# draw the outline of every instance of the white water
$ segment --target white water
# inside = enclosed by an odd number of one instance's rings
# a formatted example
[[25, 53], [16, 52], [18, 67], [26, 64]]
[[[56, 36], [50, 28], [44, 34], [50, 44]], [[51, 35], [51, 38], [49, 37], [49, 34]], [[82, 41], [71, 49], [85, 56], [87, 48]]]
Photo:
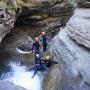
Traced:
[[9, 72], [5, 75], [7, 76], [5, 80], [7, 80], [15, 84], [25, 88], [29, 90], [41, 90], [41, 84], [43, 77], [40, 73], [40, 75], [36, 75], [34, 76], [36, 77], [32, 78], [34, 72], [32, 72], [26, 71], [26, 67], [25, 66], [21, 66], [15, 63], [10, 63], [10, 65], [12, 68], [12, 72]]
[[17, 52], [24, 54], [27, 54], [32, 52], [30, 51], [23, 51], [17, 48], [16, 47]]

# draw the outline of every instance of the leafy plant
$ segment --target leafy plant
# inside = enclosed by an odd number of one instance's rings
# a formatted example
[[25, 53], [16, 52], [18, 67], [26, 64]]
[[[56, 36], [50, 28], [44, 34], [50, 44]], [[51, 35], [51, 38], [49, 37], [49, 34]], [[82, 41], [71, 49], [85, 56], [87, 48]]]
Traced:
[[21, 8], [23, 4], [24, 3], [20, 0], [17, 0], [13, 1], [7, 0], [9, 1], [5, 2], [6, 4], [6, 8], [8, 11], [9, 12], [13, 14], [15, 14], [18, 8], [21, 9]]

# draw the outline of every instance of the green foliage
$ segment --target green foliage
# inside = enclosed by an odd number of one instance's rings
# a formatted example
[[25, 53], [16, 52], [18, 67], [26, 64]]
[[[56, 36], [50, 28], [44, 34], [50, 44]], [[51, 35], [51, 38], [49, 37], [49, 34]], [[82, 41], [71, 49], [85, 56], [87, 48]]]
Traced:
[[24, 3], [20, 0], [16, 0], [17, 8], [21, 8], [23, 4]]
[[0, 8], [6, 9], [4, 8], [6, 8], [6, 4], [2, 1], [0, 1]]
[[23, 4], [24, 3], [20, 0], [10, 1], [11, 0], [8, 0], [4, 1], [0, 1], [0, 8], [8, 9], [7, 10], [7, 11], [13, 14], [15, 14], [18, 8], [21, 9], [21, 8]]
[[13, 5], [7, 5], [7, 8], [6, 8], [8, 12], [13, 13], [11, 14], [15, 14], [16, 10], [16, 7]]
[[73, 0], [64, 0], [68, 3], [72, 3]]
[[73, 0], [65, 0], [67, 4], [72, 6], [73, 4]]

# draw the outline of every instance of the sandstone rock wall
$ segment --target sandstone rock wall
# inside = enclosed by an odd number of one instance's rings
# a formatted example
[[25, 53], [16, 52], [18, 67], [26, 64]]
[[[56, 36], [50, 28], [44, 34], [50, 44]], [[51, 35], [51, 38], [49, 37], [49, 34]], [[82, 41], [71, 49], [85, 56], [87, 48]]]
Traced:
[[[52, 49], [55, 54], [60, 65], [61, 66], [59, 72], [61, 72], [57, 78], [61, 77], [61, 78], [56, 86], [57, 88], [53, 90], [90, 90], [90, 29], [90, 8], [77, 8], [74, 13], [74, 15], [70, 18], [69, 22], [68, 22], [66, 27], [60, 31], [58, 35], [53, 39], [52, 44]], [[54, 74], [58, 76], [58, 74], [55, 74], [53, 71], [53, 75]]]
[[18, 15], [16, 16], [18, 16], [17, 21], [16, 23], [21, 24], [28, 25], [34, 28], [34, 29], [38, 29], [36, 30], [40, 32], [43, 31], [50, 32], [54, 33], [53, 32], [55, 33], [58, 32], [60, 27], [63, 26], [67, 25], [66, 24], [66, 23], [71, 16], [73, 12], [73, 8], [74, 9], [72, 4], [67, 1], [69, 0], [35, 0], [33, 1], [38, 3], [37, 4], [35, 3], [31, 3], [32, 0], [27, 0], [28, 4], [27, 4], [22, 8], [22, 12]]

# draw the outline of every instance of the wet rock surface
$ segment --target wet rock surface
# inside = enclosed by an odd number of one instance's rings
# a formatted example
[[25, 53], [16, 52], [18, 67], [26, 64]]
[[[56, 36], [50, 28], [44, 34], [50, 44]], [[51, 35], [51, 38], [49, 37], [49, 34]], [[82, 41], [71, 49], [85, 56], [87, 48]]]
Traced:
[[0, 80], [0, 90], [27, 90], [23, 88], [13, 84], [14, 83], [11, 83], [7, 81]]
[[[60, 66], [61, 66], [59, 71], [61, 71], [61, 73], [57, 74], [60, 76], [57, 78], [61, 77], [61, 78], [58, 83], [57, 85], [56, 83], [56, 86], [57, 88], [53, 90], [89, 90], [90, 88], [90, 72], [89, 74], [90, 70], [90, 60], [89, 62], [90, 58], [90, 46], [89, 48], [90, 44], [89, 40], [90, 38], [90, 34], [89, 30], [90, 26], [90, 18], [89, 20], [90, 14], [89, 15], [90, 11], [90, 8], [86, 9], [78, 8], [80, 9], [76, 9], [73, 16], [71, 18], [67, 24], [67, 26], [59, 32], [59, 34], [53, 39], [52, 44], [53, 45], [52, 48], [53, 52], [55, 55], [57, 59], [60, 64]], [[56, 75], [55, 73], [55, 75], [54, 78]]]

